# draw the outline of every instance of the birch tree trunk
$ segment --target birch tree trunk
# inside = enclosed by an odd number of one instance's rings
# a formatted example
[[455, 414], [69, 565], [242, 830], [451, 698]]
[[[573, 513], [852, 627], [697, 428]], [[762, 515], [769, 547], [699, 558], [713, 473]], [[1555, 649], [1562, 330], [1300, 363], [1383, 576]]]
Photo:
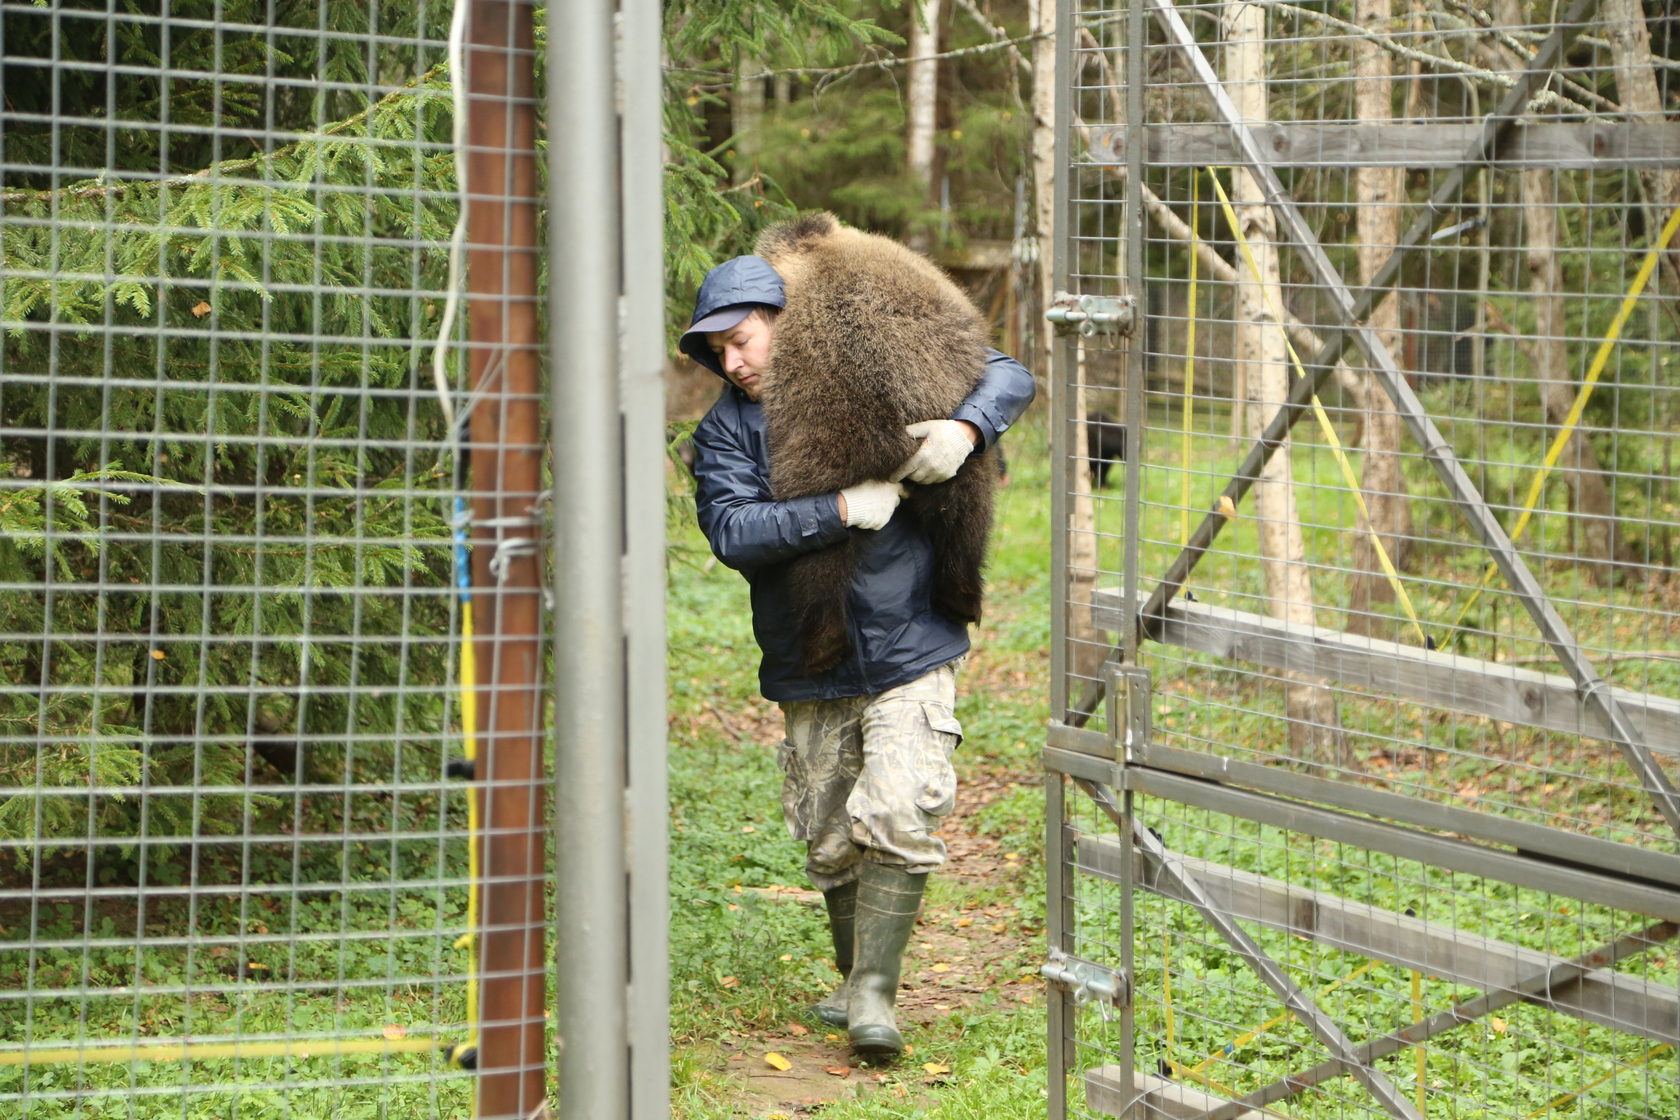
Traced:
[[[1288, 395], [1289, 379], [1282, 328], [1283, 309], [1274, 217], [1252, 177], [1238, 170], [1233, 176], [1232, 196], [1239, 224], [1257, 265], [1258, 278], [1244, 259], [1239, 261], [1235, 316], [1236, 368], [1243, 373], [1256, 406], [1247, 410], [1250, 438], [1257, 437]], [[1253, 487], [1253, 513], [1257, 518], [1269, 609], [1272, 616], [1293, 626], [1310, 627], [1314, 624], [1313, 599], [1292, 483], [1292, 442], [1286, 438]], [[1227, 87], [1241, 117], [1252, 125], [1264, 124], [1268, 116], [1265, 8], [1259, 3], [1238, 0], [1225, 8]], [[1340, 731], [1335, 695], [1321, 685], [1286, 675], [1284, 680], [1291, 755], [1314, 769], [1338, 760]]]
[[[941, 14], [941, 0], [921, 0], [912, 15], [909, 39], [907, 163], [909, 176], [915, 184], [922, 207], [930, 205], [933, 199], [933, 175], [937, 93], [939, 23]], [[932, 245], [932, 233], [926, 223], [913, 219], [907, 240], [910, 246], [926, 253]]]
[[[1603, 0], [1601, 8], [1604, 31], [1615, 66], [1617, 97], [1623, 111], [1631, 121], [1655, 124], [1665, 123], [1666, 118], [1656, 77], [1648, 27], [1641, 0]], [[1640, 169], [1639, 178], [1645, 194], [1647, 239], [1654, 243], [1669, 214], [1680, 202], [1680, 168]], [[1680, 284], [1680, 246], [1672, 246], [1665, 254], [1665, 270], [1671, 281]]]
[[[1412, 525], [1399, 454], [1402, 427], [1399, 413], [1368, 373], [1363, 397], [1367, 408], [1362, 427], [1364, 449], [1360, 485], [1369, 518], [1360, 517], [1353, 552], [1346, 629], [1357, 634], [1374, 633], [1373, 605], [1394, 600], [1393, 587], [1382, 570], [1372, 534], [1376, 534], [1393, 565], [1399, 568]], [[1360, 282], [1368, 286], [1399, 238], [1404, 169], [1361, 166], [1356, 169], [1358, 258]], [[1373, 38], [1355, 39], [1355, 119], [1374, 126], [1392, 119], [1392, 64], [1389, 56]], [[1392, 292], [1375, 305], [1369, 324], [1390, 353], [1400, 354], [1398, 301]], [[1355, 22], [1382, 35], [1390, 29], [1393, 17], [1392, 0], [1355, 0]]]
[[1037, 246], [1037, 306], [1028, 311], [1039, 316], [1033, 334], [1038, 343], [1032, 364], [1040, 377], [1050, 380], [1053, 333], [1045, 327], [1042, 314], [1052, 296], [1053, 272], [1051, 237], [1053, 228], [1055, 159], [1054, 115], [1056, 75], [1056, 50], [1054, 40], [1056, 21], [1056, 0], [1031, 0], [1031, 29], [1036, 37], [1032, 47], [1033, 55], [1031, 161], [1032, 191], [1032, 224]]
[[1106, 656], [1110, 642], [1094, 625], [1091, 608], [1099, 564], [1089, 475], [1077, 450], [1083, 446], [1083, 353], [1081, 348], [1071, 386], [1059, 385], [1051, 374], [1055, 335], [1042, 321], [1042, 312], [1054, 293], [1052, 240], [1057, 216], [1054, 206], [1055, 152], [1054, 118], [1056, 83], [1066, 77], [1056, 73], [1056, 0], [1032, 0], [1032, 30], [1039, 35], [1033, 45], [1032, 146], [1033, 213], [1038, 249], [1038, 306], [1028, 312], [1039, 316], [1036, 336], [1040, 341], [1035, 357], [1039, 374], [1046, 378], [1051, 416], [1059, 415], [1058, 394], [1072, 392], [1073, 431], [1055, 433], [1065, 437], [1071, 464], [1067, 479], [1069, 491], [1069, 524], [1055, 528], [1068, 534], [1066, 629], [1069, 641], [1068, 672], [1093, 680]]

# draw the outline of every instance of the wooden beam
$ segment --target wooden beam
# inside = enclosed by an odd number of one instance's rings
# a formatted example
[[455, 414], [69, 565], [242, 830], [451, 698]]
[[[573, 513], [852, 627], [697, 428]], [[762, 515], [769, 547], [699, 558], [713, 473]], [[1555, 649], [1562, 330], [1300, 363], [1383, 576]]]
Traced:
[[[1600, 709], [1584, 702], [1573, 680], [1565, 676], [1320, 628], [1291, 627], [1268, 616], [1195, 602], [1174, 602], [1165, 608], [1156, 638], [1164, 644], [1199, 651], [1219, 658], [1265, 666], [1427, 705], [1558, 732], [1614, 741]], [[1680, 699], [1617, 688], [1614, 696], [1641, 735], [1644, 747], [1680, 759]], [[1092, 611], [1099, 629], [1120, 630], [1120, 593], [1105, 589], [1094, 593]]]
[[[1562, 963], [1565, 959], [1251, 873], [1188, 857], [1178, 857], [1186, 873], [1231, 917], [1281, 930], [1339, 950], [1488, 991], [1510, 986]], [[1530, 1004], [1664, 1043], [1680, 1045], [1680, 989], [1609, 970], [1596, 970], [1575, 981], [1558, 984], [1548, 992], [1524, 997]], [[1075, 851], [1081, 869], [1119, 883], [1126, 852], [1114, 837], [1081, 836]], [[1177, 898], [1170, 884], [1152, 874], [1147, 862], [1133, 852], [1135, 883], [1164, 897]]]
[[[1480, 122], [1463, 124], [1335, 124], [1313, 123], [1266, 124], [1254, 127], [1256, 138], [1271, 165], [1296, 167], [1395, 166], [1410, 168], [1444, 168], [1458, 165], [1461, 154], [1483, 126]], [[1516, 130], [1500, 148], [1494, 166], [1504, 170], [1529, 167], [1605, 170], [1626, 166], [1645, 168], [1680, 166], [1680, 123], [1605, 122], [1570, 124], [1531, 124]], [[1145, 163], [1156, 166], [1204, 167], [1242, 163], [1227, 126], [1213, 124], [1146, 125]], [[1089, 159], [1099, 164], [1124, 164], [1129, 133], [1126, 127], [1091, 129]]]

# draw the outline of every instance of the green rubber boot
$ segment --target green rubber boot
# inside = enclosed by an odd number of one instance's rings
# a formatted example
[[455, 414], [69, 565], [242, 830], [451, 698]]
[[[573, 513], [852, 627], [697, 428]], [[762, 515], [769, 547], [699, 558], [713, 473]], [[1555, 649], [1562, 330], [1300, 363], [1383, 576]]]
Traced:
[[865, 861], [860, 872], [856, 924], [856, 950], [848, 997], [848, 1032], [851, 1045], [860, 1058], [875, 1063], [893, 1061], [903, 1050], [903, 1039], [896, 1025], [894, 1010], [900, 976], [902, 956], [917, 917], [927, 876]]
[[812, 1007], [813, 1015], [829, 1025], [845, 1028], [848, 1023], [848, 981], [853, 969], [858, 883], [854, 881], [823, 892], [834, 948], [836, 965], [842, 976], [842, 983], [831, 993]]

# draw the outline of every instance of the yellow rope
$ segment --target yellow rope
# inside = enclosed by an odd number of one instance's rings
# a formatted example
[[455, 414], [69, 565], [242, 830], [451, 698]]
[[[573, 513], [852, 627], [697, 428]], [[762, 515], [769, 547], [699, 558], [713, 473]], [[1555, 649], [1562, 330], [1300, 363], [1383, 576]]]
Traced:
[[[467, 932], [457, 939], [455, 947], [467, 951], [466, 1010], [467, 1038], [451, 1051], [453, 1055], [478, 1046], [479, 988], [476, 950], [476, 934], [479, 924], [481, 866], [479, 800], [475, 789], [468, 795], [468, 843], [469, 865]], [[464, 755], [476, 768], [476, 667], [471, 600], [466, 598], [462, 605], [461, 703]]]
[[1563, 1094], [1537, 1109], [1525, 1115], [1524, 1120], [1529, 1120], [1570, 1102], [1621, 1073], [1630, 1071], [1673, 1049], [1672, 1044], [1664, 1043], [1654, 1047], [1634, 1062], [1616, 1068], [1576, 1090]]
[[[1532, 481], [1522, 510], [1509, 535], [1513, 545], [1524, 532], [1537, 508], [1544, 485], [1578, 427], [1585, 408], [1599, 380], [1623, 328], [1635, 309], [1638, 298], [1654, 272], [1662, 255], [1680, 227], [1680, 207], [1668, 217], [1656, 244], [1648, 250], [1590, 364], [1586, 377]], [[1466, 616], [1497, 571], [1497, 564], [1489, 562], [1480, 581], [1456, 617], [1445, 645], [1455, 639]]]
[[[1421, 645], [1429, 645], [1412, 603], [1371, 519], [1360, 484], [1352, 468], [1351, 463], [1316, 393], [1310, 397], [1314, 415], [1343, 475], [1344, 480], [1364, 520], [1380, 565]], [[1266, 287], [1234, 209], [1216, 174], [1209, 176], [1235, 240], [1251, 273], [1264, 292]], [[1285, 309], [1269, 307], [1297, 376], [1303, 379], [1307, 376], [1302, 362], [1287, 334]]]
[[1191, 201], [1188, 312], [1186, 327], [1186, 352], [1184, 362], [1184, 382], [1182, 403], [1180, 545], [1186, 544], [1190, 537], [1192, 429], [1192, 408], [1195, 364], [1198, 290], [1199, 212], [1199, 169], [1192, 169], [1192, 197]]
[[407, 1038], [291, 1040], [262, 1042], [133, 1044], [125, 1046], [93, 1046], [31, 1047], [20, 1050], [0, 1051], [0, 1066], [147, 1062], [152, 1061], [196, 1061], [282, 1057], [307, 1058], [428, 1051], [436, 1048], [437, 1042], [432, 1037]]
[[[1416, 1103], [1420, 1115], [1427, 1116], [1427, 1044], [1421, 1041], [1416, 1045], [1415, 1058], [1416, 1088]], [[1412, 1009], [1414, 1016], [1414, 1023], [1421, 1023], [1424, 1018], [1424, 1008], [1422, 992], [1422, 974], [1414, 969], [1410, 972]]]

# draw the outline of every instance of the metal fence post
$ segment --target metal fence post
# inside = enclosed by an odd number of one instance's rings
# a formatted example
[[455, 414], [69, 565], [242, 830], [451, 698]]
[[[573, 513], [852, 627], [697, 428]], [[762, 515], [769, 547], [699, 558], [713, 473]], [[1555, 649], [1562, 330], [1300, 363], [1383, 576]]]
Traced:
[[562, 1117], [606, 1120], [627, 1115], [630, 1082], [627, 1045], [628, 921], [626, 891], [624, 592], [625, 514], [620, 486], [619, 317], [619, 157], [614, 102], [613, 6], [588, 2], [567, 7], [565, 33], [549, 40], [550, 346], [554, 481], [556, 802], [557, 1018], [560, 1037], [559, 1110]]

